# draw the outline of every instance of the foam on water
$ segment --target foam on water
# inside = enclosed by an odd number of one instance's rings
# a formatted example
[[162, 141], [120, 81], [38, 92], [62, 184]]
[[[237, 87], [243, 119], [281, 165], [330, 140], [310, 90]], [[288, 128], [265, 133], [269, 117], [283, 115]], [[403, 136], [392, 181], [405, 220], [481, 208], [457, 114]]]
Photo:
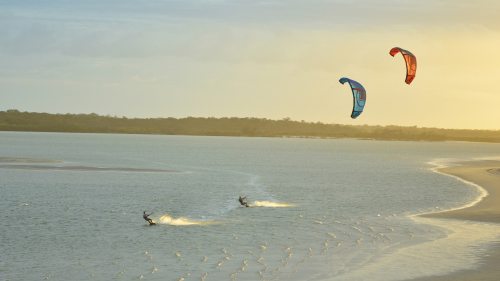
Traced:
[[280, 207], [293, 207], [297, 205], [293, 204], [285, 203], [281, 203], [266, 201], [255, 201], [250, 204], [248, 204], [252, 207], [269, 207], [273, 208]]
[[181, 217], [177, 218], [173, 218], [168, 215], [164, 215], [159, 218], [152, 221], [160, 225], [174, 225], [178, 226], [195, 225], [208, 225], [213, 224], [216, 222], [205, 221], [201, 221], [189, 220], [191, 219]]

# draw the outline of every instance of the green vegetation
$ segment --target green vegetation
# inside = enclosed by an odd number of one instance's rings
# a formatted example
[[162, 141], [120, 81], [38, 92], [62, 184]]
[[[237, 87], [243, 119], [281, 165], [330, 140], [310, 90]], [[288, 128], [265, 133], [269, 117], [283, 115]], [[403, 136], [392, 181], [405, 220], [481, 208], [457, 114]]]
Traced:
[[465, 130], [392, 126], [375, 126], [361, 125], [357, 126], [293, 121], [288, 118], [280, 120], [271, 120], [263, 118], [199, 118], [191, 117], [178, 119], [174, 118], [149, 118], [143, 119], [137, 118], [129, 119], [125, 117], [100, 116], [94, 113], [90, 114], [56, 114], [21, 112], [17, 110], [0, 111], [0, 131], [64, 132], [85, 133], [155, 134], [176, 135], [231, 136], [264, 137], [305, 137], [328, 138], [353, 138], [387, 140], [436, 141], [451, 141], [500, 142], [500, 130]]

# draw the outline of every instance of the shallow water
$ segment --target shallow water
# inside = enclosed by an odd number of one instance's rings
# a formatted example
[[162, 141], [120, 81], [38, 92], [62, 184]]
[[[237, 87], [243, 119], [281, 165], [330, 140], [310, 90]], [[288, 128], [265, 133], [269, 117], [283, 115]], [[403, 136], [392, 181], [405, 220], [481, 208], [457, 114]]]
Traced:
[[[500, 157], [498, 144], [443, 142], [390, 142], [353, 140], [210, 137], [0, 132], [0, 157], [58, 160], [63, 163], [28, 163], [42, 167], [38, 169], [21, 168], [27, 163], [1, 163], [10, 169], [0, 169], [1, 216], [7, 219], [0, 221], [0, 274], [7, 280], [88, 280], [131, 279], [161, 280], [355, 280], [404, 280], [422, 276], [443, 274], [453, 270], [476, 267], [484, 252], [497, 237], [500, 229], [498, 225], [420, 218], [413, 215], [457, 208], [474, 202], [483, 194], [480, 189], [451, 177], [433, 172], [431, 162], [467, 160], [486, 157]], [[142, 211], [153, 212], [152, 219], [159, 224], [151, 227], [142, 218]], [[240, 207], [237, 196], [247, 196], [251, 208]], [[144, 171], [139, 169], [182, 171], [177, 173]], [[90, 169], [72, 169], [76, 166]]]

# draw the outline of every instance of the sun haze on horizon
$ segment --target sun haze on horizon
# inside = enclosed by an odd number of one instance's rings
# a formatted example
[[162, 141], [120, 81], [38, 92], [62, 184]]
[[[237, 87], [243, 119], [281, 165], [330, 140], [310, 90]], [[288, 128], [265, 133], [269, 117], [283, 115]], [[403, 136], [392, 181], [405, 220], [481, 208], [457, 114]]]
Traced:
[[[495, 106], [500, 103], [500, 92], [496, 86], [500, 72], [500, 55], [497, 51], [500, 41], [499, 1], [480, 0], [473, 3], [464, 0], [422, 1], [341, 1], [300, 0], [280, 1], [219, 0], [167, 1], [9, 1], [0, 2], [0, 96], [2, 103], [0, 110], [17, 109], [21, 111], [59, 113], [92, 113], [144, 118], [165, 117], [252, 117], [274, 119], [289, 118], [300, 121], [364, 125], [391, 125], [475, 129], [499, 129], [500, 112]], [[356, 119], [351, 119], [352, 95], [348, 85], [341, 85], [338, 81], [342, 76], [358, 81], [365, 87], [367, 96], [364, 112]], [[401, 53], [391, 57], [388, 52], [394, 47], [406, 48], [416, 56], [418, 66], [415, 80], [409, 85], [405, 84], [406, 68]]]

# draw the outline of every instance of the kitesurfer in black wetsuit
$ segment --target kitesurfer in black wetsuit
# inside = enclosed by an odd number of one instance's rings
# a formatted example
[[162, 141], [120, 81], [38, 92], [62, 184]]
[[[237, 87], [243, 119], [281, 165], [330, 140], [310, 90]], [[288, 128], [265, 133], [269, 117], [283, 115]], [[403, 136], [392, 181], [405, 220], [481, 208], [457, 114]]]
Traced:
[[151, 224], [154, 222], [149, 218], [147, 217], [151, 215], [152, 214], [146, 214], [146, 213], [144, 210], [143, 217], [143, 218]]
[[239, 200], [240, 204], [245, 206], [248, 207], [250, 206], [245, 202], [243, 200], [247, 198], [247, 197], [242, 198], [240, 195]]

